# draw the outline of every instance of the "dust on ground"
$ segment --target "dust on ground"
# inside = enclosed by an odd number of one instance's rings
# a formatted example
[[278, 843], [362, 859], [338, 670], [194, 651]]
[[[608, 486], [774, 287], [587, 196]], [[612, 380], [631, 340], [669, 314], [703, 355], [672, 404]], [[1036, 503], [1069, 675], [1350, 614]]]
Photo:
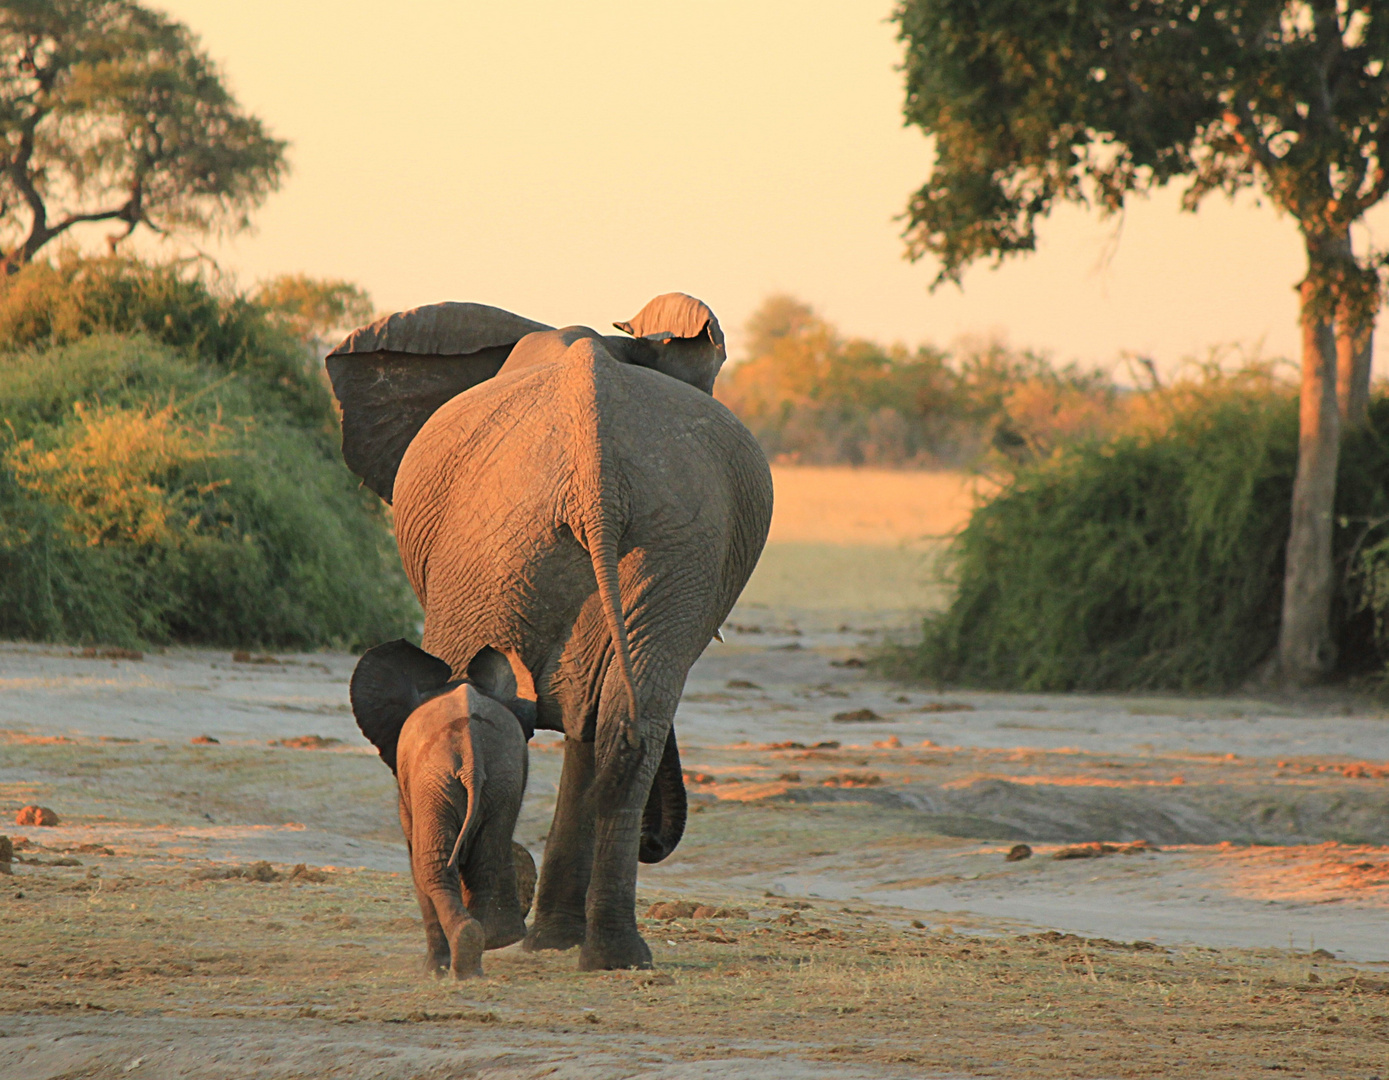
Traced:
[[[677, 720], [693, 810], [684, 842], [666, 863], [641, 869], [640, 907], [678, 899], [724, 908], [722, 918], [644, 918], [657, 972], [578, 974], [574, 954], [488, 953], [483, 981], [434, 983], [419, 975], [422, 937], [387, 770], [356, 730], [346, 700], [351, 655], [254, 656], [192, 649], [130, 657], [55, 647], [0, 645], [0, 823], [35, 802], [58, 811], [58, 827], [0, 826], [17, 843], [12, 875], [0, 877], [0, 1069], [4, 1077], [166, 1076], [823, 1077], [1205, 1077], [1215, 1075], [1389, 1076], [1389, 719], [1375, 700], [939, 693], [885, 682], [861, 664], [906, 606], [849, 611], [808, 601], [805, 589], [773, 606], [748, 596], [691, 674]], [[532, 746], [531, 782], [516, 837], [541, 856], [559, 772], [558, 744], [543, 732]], [[884, 596], [896, 571], [842, 549], [829, 554], [879, 578]]]

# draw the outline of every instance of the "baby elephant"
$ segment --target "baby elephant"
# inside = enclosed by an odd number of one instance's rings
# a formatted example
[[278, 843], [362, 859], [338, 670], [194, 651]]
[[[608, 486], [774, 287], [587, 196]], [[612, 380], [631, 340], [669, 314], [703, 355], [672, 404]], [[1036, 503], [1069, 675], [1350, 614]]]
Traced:
[[400, 639], [371, 649], [360, 660], [351, 679], [350, 697], [357, 724], [398, 778], [400, 817], [426, 933], [426, 971], [463, 978], [480, 974], [483, 949], [499, 948], [521, 939], [526, 933], [512, 838], [527, 778], [527, 741], [533, 733], [534, 703], [516, 698], [516, 680], [505, 656], [486, 646], [469, 663], [465, 680], [454, 680], [449, 664]]

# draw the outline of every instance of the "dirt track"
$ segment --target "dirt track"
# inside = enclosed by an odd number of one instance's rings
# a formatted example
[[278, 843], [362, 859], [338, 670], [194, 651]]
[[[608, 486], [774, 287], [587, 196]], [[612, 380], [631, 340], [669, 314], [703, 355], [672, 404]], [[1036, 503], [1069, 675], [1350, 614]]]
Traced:
[[[677, 721], [694, 809], [684, 843], [667, 863], [641, 870], [641, 902], [688, 899], [736, 909], [728, 919], [645, 919], [659, 973], [579, 975], [572, 955], [488, 954], [485, 980], [458, 985], [419, 978], [420, 930], [395, 817], [391, 776], [355, 730], [345, 699], [353, 657], [331, 653], [234, 661], [230, 654], [177, 649], [136, 660], [81, 656], [73, 650], [0, 645], [0, 822], [26, 802], [52, 806], [64, 820], [55, 828], [0, 826], [20, 843], [13, 875], [0, 881], [0, 1077], [112, 1076], [867, 1077], [974, 1076], [1059, 1077], [1389, 1076], [1389, 719], [1377, 703], [1337, 699], [1259, 700], [936, 693], [886, 684], [855, 663], [911, 610], [889, 587], [900, 564], [865, 561], [864, 548], [828, 545], [814, 557], [883, 576], [882, 605], [843, 615], [844, 590], [822, 597], [775, 579], [804, 549], [770, 549], [764, 579], [692, 673]], [[541, 855], [560, 763], [552, 737], [533, 743], [532, 778], [517, 837]], [[1161, 851], [1052, 859], [1066, 845], [1144, 840]], [[1031, 859], [1005, 861], [1017, 842], [1031, 844]], [[269, 744], [305, 735], [309, 747]]]
[[[763, 1076], [770, 1055], [781, 1077], [1239, 1075], [1254, 1059], [1304, 1075], [1368, 1075], [1389, 1031], [1389, 868], [1382, 716], [1336, 705], [930, 693], [889, 685], [851, 665], [872, 635], [780, 633], [745, 622], [695, 668], [678, 721], [695, 809], [684, 844], [666, 864], [642, 869], [642, 902], [683, 897], [746, 909], [746, 918], [645, 922], [665, 982], [635, 975], [579, 976], [571, 957], [489, 953], [486, 981], [460, 986], [423, 982], [415, 973], [420, 934], [396, 829], [390, 775], [357, 735], [343, 700], [351, 656], [323, 655], [247, 664], [216, 653], [178, 651], [137, 661], [85, 659], [66, 650], [0, 647], [0, 811], [38, 801], [63, 815], [60, 827], [8, 829], [26, 839], [3, 899], [0, 1075], [22, 1077], [127, 1075], [238, 1076], [357, 1076]], [[531, 788], [517, 836], [539, 854], [558, 775], [556, 744], [543, 734], [534, 746]], [[1161, 852], [1059, 860], [1048, 856], [1069, 842], [1157, 839]], [[325, 881], [198, 878], [263, 860], [283, 877], [298, 863], [323, 870]], [[268, 745], [270, 739], [318, 735], [320, 750]], [[1009, 864], [1003, 854], [1018, 840], [1032, 843], [1034, 857]], [[836, 722], [868, 708], [875, 719]]]

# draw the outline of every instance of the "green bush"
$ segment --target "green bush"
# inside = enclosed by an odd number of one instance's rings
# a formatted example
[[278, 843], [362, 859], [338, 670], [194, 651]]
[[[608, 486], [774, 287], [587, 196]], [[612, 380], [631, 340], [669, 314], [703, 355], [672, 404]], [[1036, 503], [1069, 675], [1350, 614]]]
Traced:
[[[36, 640], [127, 644], [177, 642], [280, 648], [367, 644], [413, 631], [418, 614], [396, 559], [383, 506], [350, 477], [320, 422], [304, 423], [313, 383], [286, 384], [257, 362], [220, 363], [204, 357], [196, 340], [178, 348], [144, 335], [72, 334], [72, 344], [51, 344], [69, 336], [55, 332], [36, 338], [48, 347], [0, 354], [0, 636]], [[0, 292], [0, 308], [12, 312], [19, 306]]]
[[0, 341], [6, 351], [22, 351], [75, 343], [95, 334], [143, 335], [209, 367], [245, 376], [244, 385], [256, 409], [287, 413], [297, 425], [320, 434], [326, 447], [337, 430], [332, 400], [315, 358], [303, 340], [285, 327], [275, 311], [234, 290], [216, 287], [203, 276], [177, 264], [153, 264], [125, 257], [85, 258], [68, 251], [54, 263], [39, 261], [27, 265], [0, 288]]
[[[1297, 437], [1297, 405], [1294, 393], [1267, 378], [1210, 377], [1202, 384], [1151, 396], [1125, 434], [1064, 447], [1048, 458], [1021, 466], [973, 516], [950, 552], [956, 598], [947, 610], [927, 620], [920, 644], [898, 652], [891, 661], [903, 673], [943, 683], [1033, 690], [1226, 689], [1248, 678], [1276, 646]], [[1338, 497], [1338, 556], [1345, 583], [1336, 610], [1343, 671], [1382, 667], [1389, 623], [1389, 541], [1384, 534], [1389, 500], [1389, 400], [1374, 404], [1370, 430], [1349, 435], [1343, 446]]]

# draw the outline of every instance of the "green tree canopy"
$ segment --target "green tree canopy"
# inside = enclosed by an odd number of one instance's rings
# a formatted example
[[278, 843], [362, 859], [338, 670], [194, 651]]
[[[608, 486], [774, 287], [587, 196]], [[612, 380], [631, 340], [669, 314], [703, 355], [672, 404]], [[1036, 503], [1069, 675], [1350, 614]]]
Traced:
[[1256, 184], [1276, 207], [1294, 218], [1303, 236], [1309, 269], [1301, 285], [1304, 371], [1300, 451], [1289, 544], [1280, 661], [1285, 676], [1301, 683], [1330, 668], [1331, 521], [1341, 420], [1360, 425], [1366, 416], [1373, 324], [1380, 302], [1380, 255], [1354, 252], [1350, 228], [1389, 192], [1389, 7], [1378, 0], [1046, 0], [982, 3], [973, 0], [902, 0], [895, 14], [906, 46], [906, 117], [936, 138], [933, 174], [909, 202], [906, 236], [910, 256], [935, 255], [941, 262], [937, 283], [960, 280], [963, 269], [980, 257], [1002, 258], [1036, 248], [1036, 222], [1061, 201], [1098, 205], [1106, 213], [1122, 209], [1128, 196], [1183, 178], [1187, 210], [1215, 190], [1231, 194]]
[[213, 64], [188, 28], [129, 0], [0, 0], [0, 266], [11, 273], [46, 245], [79, 224], [108, 221], [124, 228], [110, 237], [113, 244], [142, 225], [157, 232], [236, 232], [249, 226], [249, 213], [277, 188], [287, 170], [284, 142], [270, 137], [260, 120], [245, 113], [227, 90]]

